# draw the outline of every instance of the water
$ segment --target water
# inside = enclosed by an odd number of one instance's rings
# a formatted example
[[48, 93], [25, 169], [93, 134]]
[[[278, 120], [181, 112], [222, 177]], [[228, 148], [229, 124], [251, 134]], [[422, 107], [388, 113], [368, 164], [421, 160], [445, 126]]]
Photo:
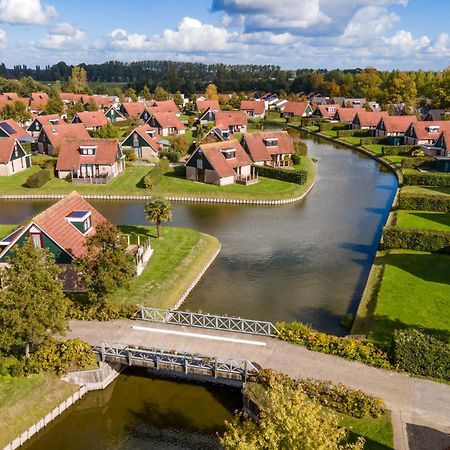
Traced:
[[[294, 319], [309, 323], [321, 330], [338, 334], [344, 333], [338, 321], [342, 315], [356, 308], [378, 245], [381, 229], [387, 217], [397, 186], [395, 177], [372, 160], [360, 154], [324, 142], [307, 139], [310, 155], [318, 159], [316, 184], [305, 200], [299, 203], [282, 207], [215, 206], [199, 204], [173, 204], [173, 226], [189, 227], [217, 236], [222, 244], [222, 250], [216, 261], [185, 303], [182, 308], [274, 321]], [[97, 450], [168, 449], [205, 449], [217, 447], [216, 432], [222, 431], [224, 422], [239, 405], [240, 399], [236, 392], [192, 384], [146, 378], [142, 372], [133, 372], [118, 378], [107, 390], [89, 394], [24, 447], [28, 450], [78, 450], [89, 448]], [[146, 224], [142, 202], [91, 202], [115, 224]], [[0, 223], [18, 223], [47, 207], [50, 201], [6, 201], [0, 203]]]

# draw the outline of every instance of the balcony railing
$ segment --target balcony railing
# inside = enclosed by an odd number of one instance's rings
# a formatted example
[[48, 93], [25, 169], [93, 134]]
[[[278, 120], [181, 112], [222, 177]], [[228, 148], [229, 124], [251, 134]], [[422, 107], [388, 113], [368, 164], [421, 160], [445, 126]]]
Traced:
[[93, 176], [89, 176], [81, 177], [72, 175], [72, 182], [78, 184], [106, 184], [112, 177], [111, 175], [105, 174], [106, 175]]

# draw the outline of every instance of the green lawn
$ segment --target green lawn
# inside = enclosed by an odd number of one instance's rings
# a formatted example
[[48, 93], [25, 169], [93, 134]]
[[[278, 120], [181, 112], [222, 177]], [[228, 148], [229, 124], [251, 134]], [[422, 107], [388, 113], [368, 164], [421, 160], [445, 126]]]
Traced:
[[403, 186], [401, 189], [401, 193], [404, 194], [430, 195], [450, 195], [450, 186], [444, 187], [421, 186]]
[[340, 138], [340, 140], [353, 145], [359, 146], [361, 142], [361, 138], [359, 137], [350, 136], [346, 137]]
[[306, 156], [302, 161], [302, 167], [309, 170], [308, 182], [304, 185], [299, 185], [261, 177], [258, 184], [247, 186], [236, 184], [223, 187], [209, 184], [193, 182], [177, 176], [173, 173], [166, 174], [160, 184], [152, 191], [145, 189], [142, 184], [142, 179], [150, 171], [149, 167], [141, 167], [135, 166], [126, 168], [124, 172], [113, 179], [105, 185], [72, 184], [64, 180], [53, 178], [42, 187], [34, 189], [23, 186], [28, 176], [41, 170], [37, 167], [33, 167], [17, 174], [6, 177], [0, 177], [0, 194], [67, 194], [74, 190], [82, 194], [129, 195], [151, 195], [203, 197], [262, 200], [285, 199], [297, 196], [305, 192], [312, 183], [315, 177], [315, 164]]
[[337, 131], [333, 130], [325, 130], [320, 133], [330, 137], [335, 138], [337, 138]]
[[387, 414], [379, 418], [364, 418], [360, 419], [344, 414], [337, 414], [340, 418], [340, 424], [350, 432], [351, 438], [355, 439], [360, 436], [365, 439], [365, 443], [364, 450], [386, 450], [393, 449], [393, 431], [390, 414]]
[[398, 250], [391, 250], [386, 256], [377, 259], [376, 264], [385, 264], [384, 274], [377, 297], [373, 315], [369, 323], [370, 337], [373, 341], [384, 344], [389, 344], [394, 330], [399, 328], [410, 327], [421, 327], [427, 332], [450, 336], [450, 303], [449, 299], [450, 285], [449, 269], [450, 265], [450, 255]]
[[61, 381], [55, 377], [40, 374], [26, 377], [18, 377], [0, 376], [0, 448], [2, 448], [13, 439], [26, 430], [38, 420], [44, 416], [78, 389], [78, 386]]
[[[154, 252], [145, 270], [139, 277], [135, 278], [127, 289], [121, 289], [116, 292], [108, 299], [114, 303], [134, 303], [169, 309], [173, 307], [178, 300], [191, 284], [199, 273], [219, 248], [219, 241], [212, 236], [188, 229], [162, 226], [161, 238], [150, 240]], [[155, 227], [143, 226], [119, 226], [124, 233], [133, 233], [155, 237]]]
[[401, 210], [397, 212], [397, 226], [407, 228], [411, 228], [430, 229], [450, 232], [450, 214], [442, 212], [416, 211], [407, 211]]
[[368, 145], [363, 145], [362, 148], [367, 150], [371, 153], [378, 156], [382, 156], [382, 148], [383, 146], [379, 144], [366, 144]]
[[0, 239], [5, 237], [9, 235], [11, 233], [18, 228], [18, 225], [13, 225], [7, 224], [9, 225], [0, 224]]

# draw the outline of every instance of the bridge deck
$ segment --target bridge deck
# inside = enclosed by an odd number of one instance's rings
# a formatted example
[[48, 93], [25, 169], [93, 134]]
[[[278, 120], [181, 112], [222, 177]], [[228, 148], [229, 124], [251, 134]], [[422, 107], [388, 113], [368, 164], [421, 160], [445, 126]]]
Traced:
[[407, 375], [375, 368], [333, 356], [307, 350], [303, 347], [278, 340], [274, 338], [237, 333], [188, 327], [143, 321], [123, 321], [104, 322], [72, 321], [67, 336], [80, 338], [93, 345], [99, 345], [103, 341], [118, 342], [130, 345], [172, 351], [201, 354], [207, 356], [226, 356], [247, 359], [265, 368], [272, 368], [296, 378], [307, 377], [341, 383], [349, 387], [383, 398], [387, 406], [395, 413], [399, 413], [403, 422], [437, 428], [444, 432], [450, 433], [450, 385], [412, 378]]

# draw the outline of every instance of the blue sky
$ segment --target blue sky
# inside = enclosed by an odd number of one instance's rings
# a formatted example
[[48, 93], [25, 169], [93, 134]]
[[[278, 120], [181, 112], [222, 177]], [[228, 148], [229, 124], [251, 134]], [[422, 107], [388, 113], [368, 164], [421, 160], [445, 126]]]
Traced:
[[62, 60], [72, 64], [83, 62], [98, 63], [113, 59], [128, 61], [147, 59], [164, 59], [206, 62], [274, 64], [287, 68], [348, 68], [374, 66], [381, 69], [442, 69], [450, 65], [450, 38], [447, 30], [450, 13], [450, 0], [194, 0], [165, 0], [160, 2], [145, 0], [130, 0], [123, 2], [116, 0], [0, 0], [0, 60], [8, 66], [23, 64], [30, 66], [52, 64]]

